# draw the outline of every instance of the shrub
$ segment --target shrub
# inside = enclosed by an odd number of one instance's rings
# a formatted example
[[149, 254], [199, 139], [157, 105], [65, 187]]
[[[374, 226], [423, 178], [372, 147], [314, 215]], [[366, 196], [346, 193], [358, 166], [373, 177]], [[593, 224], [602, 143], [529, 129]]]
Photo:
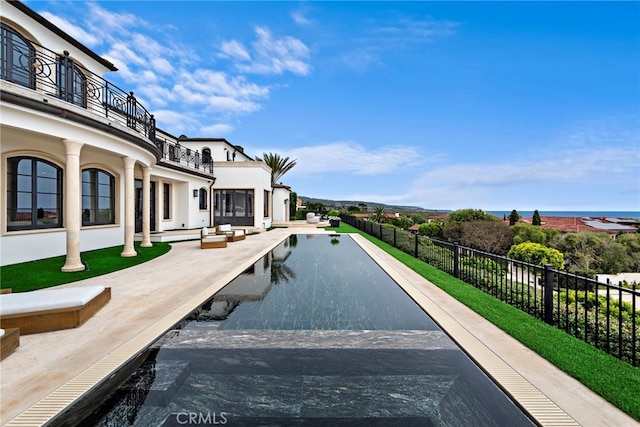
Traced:
[[562, 253], [556, 249], [550, 248], [540, 244], [531, 242], [526, 242], [512, 246], [508, 253], [508, 257], [517, 260], [523, 261], [532, 264], [541, 265], [550, 264], [558, 269], [562, 269], [564, 266], [564, 257]]

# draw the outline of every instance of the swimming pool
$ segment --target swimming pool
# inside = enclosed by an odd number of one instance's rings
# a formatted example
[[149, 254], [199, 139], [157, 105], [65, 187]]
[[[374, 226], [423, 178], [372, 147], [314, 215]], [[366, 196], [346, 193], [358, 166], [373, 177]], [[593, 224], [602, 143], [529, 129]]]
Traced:
[[523, 413], [348, 235], [292, 235], [217, 293], [205, 304], [163, 337], [129, 368], [134, 372], [108, 398], [101, 394], [101, 405], [92, 409], [85, 419], [82, 411], [68, 410], [69, 417], [59, 423], [90, 425], [298, 425], [534, 425]]

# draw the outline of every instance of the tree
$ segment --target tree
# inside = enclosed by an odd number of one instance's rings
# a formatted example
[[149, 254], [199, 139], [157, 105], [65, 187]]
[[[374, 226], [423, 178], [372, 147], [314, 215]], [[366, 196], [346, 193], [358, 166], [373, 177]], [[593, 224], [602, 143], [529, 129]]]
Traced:
[[422, 224], [426, 223], [427, 220], [426, 219], [423, 215], [417, 214], [410, 214], [409, 216], [415, 225], [416, 224]]
[[598, 265], [598, 272], [606, 274], [617, 274], [631, 271], [634, 265], [634, 261], [628, 253], [624, 245], [615, 241], [611, 241], [609, 245], [602, 251]]
[[612, 240], [607, 233], [585, 232], [580, 232], [576, 233], [566, 233], [558, 235], [548, 244], [552, 247], [562, 252], [569, 263], [569, 271], [573, 273], [585, 275], [592, 275], [598, 272], [598, 266], [600, 261], [600, 257], [606, 245], [610, 244]]
[[458, 222], [481, 221], [499, 221], [499, 218], [493, 215], [487, 213], [481, 209], [474, 209], [469, 208], [457, 210], [449, 214], [447, 218], [447, 222], [460, 221]]
[[290, 218], [293, 218], [292, 219], [296, 217], [297, 207], [297, 200], [298, 200], [296, 192], [291, 191], [290, 194], [289, 198], [289, 202]]
[[525, 242], [532, 242], [542, 244], [544, 245], [547, 244], [548, 235], [545, 229], [525, 223], [518, 223], [510, 227], [510, 228], [514, 236], [513, 239], [513, 244], [519, 244]]
[[434, 222], [428, 222], [420, 225], [418, 229], [418, 234], [423, 236], [427, 236], [433, 238], [437, 238], [442, 236], [442, 227], [438, 223]]
[[625, 247], [627, 253], [631, 259], [632, 263], [629, 268], [630, 268], [629, 272], [640, 272], [640, 234], [636, 233], [626, 233], [617, 237], [616, 241], [621, 244]]
[[508, 253], [508, 257], [517, 260], [523, 261], [532, 264], [543, 265], [550, 264], [559, 269], [564, 268], [564, 256], [560, 251], [537, 243], [525, 242], [520, 244], [512, 246]]
[[261, 161], [271, 168], [271, 180], [272, 184], [277, 183], [285, 173], [292, 169], [296, 164], [297, 160], [289, 160], [289, 157], [282, 157], [276, 153], [264, 153], [262, 158], [256, 156], [256, 161]]
[[390, 218], [386, 221], [396, 227], [406, 230], [414, 224], [414, 221], [409, 217], [401, 215], [402, 216], [398, 217]]
[[516, 224], [519, 220], [521, 217], [521, 216], [515, 209], [510, 213], [509, 218], [509, 225], [512, 226]]
[[382, 223], [384, 221], [385, 217], [385, 209], [382, 207], [376, 207], [372, 216], [371, 215], [371, 220], [378, 223]]
[[541, 219], [538, 210], [535, 210], [533, 214], [532, 223], [532, 225], [536, 226], [540, 226], [541, 224]]
[[500, 221], [490, 221], [475, 221], [462, 223], [462, 232], [459, 241], [460, 244], [483, 251], [505, 256], [512, 244], [513, 240], [513, 234], [507, 225]]
[[327, 209], [325, 205], [321, 202], [307, 202], [306, 204], [306, 208], [308, 212], [315, 212], [321, 214], [323, 214]]

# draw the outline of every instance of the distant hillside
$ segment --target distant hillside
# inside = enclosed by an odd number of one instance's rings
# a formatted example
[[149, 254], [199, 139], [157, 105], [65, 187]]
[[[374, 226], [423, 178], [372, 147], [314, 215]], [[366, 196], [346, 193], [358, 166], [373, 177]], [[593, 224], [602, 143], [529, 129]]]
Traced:
[[345, 208], [349, 206], [357, 206], [362, 203], [371, 209], [381, 207], [388, 211], [402, 211], [425, 212], [450, 212], [449, 210], [427, 209], [421, 207], [415, 206], [391, 205], [373, 202], [349, 200], [338, 200], [340, 201], [326, 199], [322, 199], [306, 196], [299, 195], [298, 197], [305, 204], [308, 202], [321, 203], [328, 208], [334, 208], [338, 209]]

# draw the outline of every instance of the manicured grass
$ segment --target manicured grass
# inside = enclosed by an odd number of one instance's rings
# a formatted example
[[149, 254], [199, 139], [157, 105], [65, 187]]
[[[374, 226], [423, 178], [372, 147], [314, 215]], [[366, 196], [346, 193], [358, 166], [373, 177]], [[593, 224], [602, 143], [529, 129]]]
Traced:
[[355, 228], [341, 222], [340, 228], [329, 228], [338, 232], [358, 233], [479, 314], [566, 373], [575, 378], [595, 392], [637, 420], [640, 420], [640, 369], [634, 367], [521, 311], [407, 254]]
[[65, 256], [61, 256], [0, 267], [0, 278], [1, 288], [11, 288], [13, 293], [40, 289], [94, 277], [130, 267], [140, 264], [167, 253], [172, 247], [166, 243], [154, 243], [152, 247], [141, 247], [138, 241], [134, 245], [138, 255], [133, 257], [120, 257], [124, 246], [119, 246], [91, 251], [83, 252], [80, 259], [89, 267], [83, 271], [75, 272], [60, 272], [61, 267], [65, 264]]

